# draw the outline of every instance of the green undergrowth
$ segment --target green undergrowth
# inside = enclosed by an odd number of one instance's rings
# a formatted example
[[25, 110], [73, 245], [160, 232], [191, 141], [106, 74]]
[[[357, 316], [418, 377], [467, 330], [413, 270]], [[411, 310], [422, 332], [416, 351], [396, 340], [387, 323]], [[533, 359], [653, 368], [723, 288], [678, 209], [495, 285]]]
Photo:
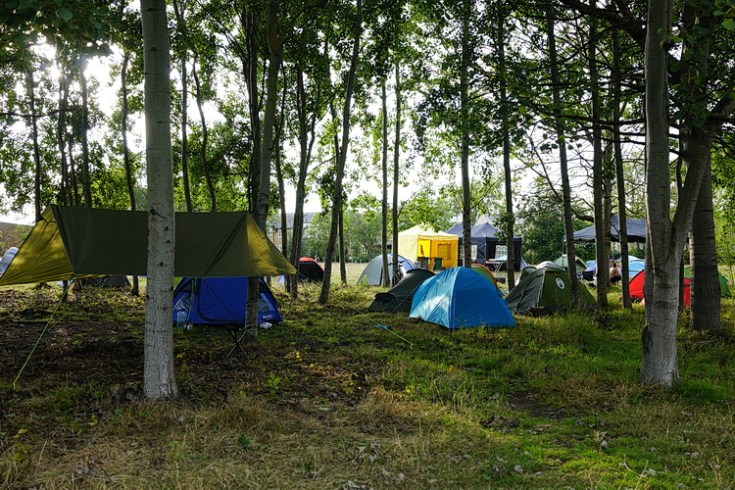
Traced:
[[318, 287], [303, 286], [295, 301], [274, 286], [286, 322], [244, 340], [248, 358], [226, 357], [232, 345], [225, 330], [201, 328], [175, 332], [177, 378], [181, 397], [175, 401], [152, 403], [142, 399], [143, 302], [118, 293], [73, 295], [60, 310], [61, 319], [50, 330], [15, 391], [11, 381], [35, 335], [20, 339], [21, 323], [28, 312], [38, 320], [54, 306], [52, 300], [28, 291], [2, 310], [4, 331], [13, 331], [12, 346], [4, 350], [0, 391], [0, 487], [85, 488], [413, 488], [731, 488], [735, 483], [734, 357], [733, 300], [723, 301], [724, 333], [716, 336], [688, 332], [683, 321], [679, 333], [680, 384], [672, 391], [638, 385], [644, 309], [623, 310], [612, 294], [610, 310], [543, 317], [518, 317], [517, 329], [478, 328], [452, 332], [399, 314], [368, 313], [367, 307], [378, 288], [335, 287], [326, 306], [317, 304]]

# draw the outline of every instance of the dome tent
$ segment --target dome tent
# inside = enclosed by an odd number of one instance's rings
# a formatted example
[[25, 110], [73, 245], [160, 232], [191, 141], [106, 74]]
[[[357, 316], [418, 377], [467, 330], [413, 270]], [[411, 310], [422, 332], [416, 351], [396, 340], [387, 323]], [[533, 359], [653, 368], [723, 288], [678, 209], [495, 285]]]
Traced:
[[[559, 310], [572, 308], [572, 300], [570, 282], [568, 270], [552, 264], [548, 265], [543, 263], [536, 268], [528, 268], [524, 269], [521, 279], [517, 285], [511, 290], [506, 299], [509, 309], [515, 313], [532, 313], [538, 311], [552, 312]], [[582, 307], [590, 308], [596, 305], [594, 298], [584, 285], [579, 283], [579, 296]]]
[[401, 281], [387, 292], [376, 293], [374, 301], [370, 304], [368, 310], [374, 312], [391, 312], [402, 311], [409, 312], [411, 308], [413, 298], [420, 285], [427, 279], [435, 275], [433, 272], [423, 269], [411, 269]]
[[[382, 255], [378, 255], [370, 261], [360, 275], [357, 281], [357, 284], [375, 285], [382, 285], [383, 273]], [[398, 254], [399, 274], [398, 282], [404, 277], [408, 271], [414, 269], [413, 263], [407, 259], [399, 255]], [[392, 272], [393, 262], [393, 258], [392, 254], [388, 254], [388, 267]]]
[[[249, 277], [220, 277], [218, 278], [183, 278], [174, 291], [172, 319], [175, 323], [179, 310], [187, 313], [186, 321], [195, 324], [221, 325], [245, 324]], [[260, 282], [260, 295], [258, 307], [258, 325], [265, 322], [280, 323], [282, 319], [275, 299], [266, 282], [261, 277]]]
[[463, 267], [454, 267], [443, 271], [439, 274], [424, 281], [415, 293], [410, 314], [410, 318], [417, 318], [452, 329], [484, 326], [501, 327], [515, 327], [516, 323], [497, 288], [481, 274], [469, 268]]

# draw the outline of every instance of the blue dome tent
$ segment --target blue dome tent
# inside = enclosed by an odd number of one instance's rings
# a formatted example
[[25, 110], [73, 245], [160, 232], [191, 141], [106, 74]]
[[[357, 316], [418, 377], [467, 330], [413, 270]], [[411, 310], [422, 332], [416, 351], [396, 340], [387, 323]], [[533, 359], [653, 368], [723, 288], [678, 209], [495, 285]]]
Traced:
[[469, 268], [455, 267], [443, 271], [439, 274], [424, 281], [414, 295], [410, 316], [441, 325], [449, 329], [453, 329], [484, 326], [503, 327], [515, 327], [516, 323], [500, 293], [494, 285], [479, 273]]
[[[176, 323], [178, 311], [183, 311], [187, 313], [186, 322], [194, 324], [225, 325], [232, 324], [244, 324], [245, 320], [249, 277], [219, 277], [217, 278], [183, 278], [174, 292], [172, 319]], [[260, 294], [258, 312], [258, 325], [265, 322], [280, 323], [282, 319], [275, 298], [265, 282], [261, 277], [260, 284]]]

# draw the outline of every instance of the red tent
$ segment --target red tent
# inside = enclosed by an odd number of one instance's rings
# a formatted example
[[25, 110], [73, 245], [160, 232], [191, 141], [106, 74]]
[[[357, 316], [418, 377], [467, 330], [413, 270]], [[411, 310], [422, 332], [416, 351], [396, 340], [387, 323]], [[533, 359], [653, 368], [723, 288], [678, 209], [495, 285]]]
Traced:
[[[635, 301], [642, 301], [644, 298], [645, 270], [642, 270], [632, 278], [629, 284], [630, 292], [630, 298]], [[689, 307], [691, 302], [690, 295], [690, 289], [691, 282], [689, 278], [684, 278], [684, 287], [683, 302], [685, 307]]]

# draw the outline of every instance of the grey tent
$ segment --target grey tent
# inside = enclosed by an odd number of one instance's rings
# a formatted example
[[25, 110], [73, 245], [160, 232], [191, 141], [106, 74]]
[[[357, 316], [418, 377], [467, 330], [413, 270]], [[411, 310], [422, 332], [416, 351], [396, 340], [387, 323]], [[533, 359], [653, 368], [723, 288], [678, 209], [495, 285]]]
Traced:
[[[629, 218], [626, 221], [628, 242], [645, 243], [646, 239], [646, 220]], [[575, 241], [588, 242], [594, 242], [596, 238], [595, 231], [595, 226], [592, 225], [574, 232], [573, 236]], [[618, 215], [613, 215], [611, 219], [610, 239], [618, 243], [620, 235], [619, 230], [620, 224]]]
[[432, 272], [425, 269], [413, 269], [408, 271], [403, 279], [395, 286], [385, 293], [377, 293], [374, 300], [369, 307], [369, 311], [378, 312], [385, 312], [410, 311], [414, 294], [419, 287], [425, 280], [434, 275]]
[[[360, 275], [356, 284], [377, 285], [382, 285], [383, 273], [382, 255], [378, 255], [371, 260]], [[409, 271], [415, 268], [412, 262], [397, 254], [399, 265], [397, 281], [393, 282], [399, 282], [405, 275]], [[393, 264], [393, 258], [392, 254], [387, 254], [389, 271], [392, 270]]]
[[[147, 212], [121, 211], [53, 205], [43, 213], [41, 220], [36, 223], [8, 268], [0, 278], [0, 285], [18, 284], [117, 274], [146, 275], [148, 241]], [[176, 225], [175, 276], [214, 277], [241, 276], [253, 277], [284, 274], [295, 274], [296, 270], [268, 239], [249, 214], [242, 212], [220, 213], [176, 213]]]

